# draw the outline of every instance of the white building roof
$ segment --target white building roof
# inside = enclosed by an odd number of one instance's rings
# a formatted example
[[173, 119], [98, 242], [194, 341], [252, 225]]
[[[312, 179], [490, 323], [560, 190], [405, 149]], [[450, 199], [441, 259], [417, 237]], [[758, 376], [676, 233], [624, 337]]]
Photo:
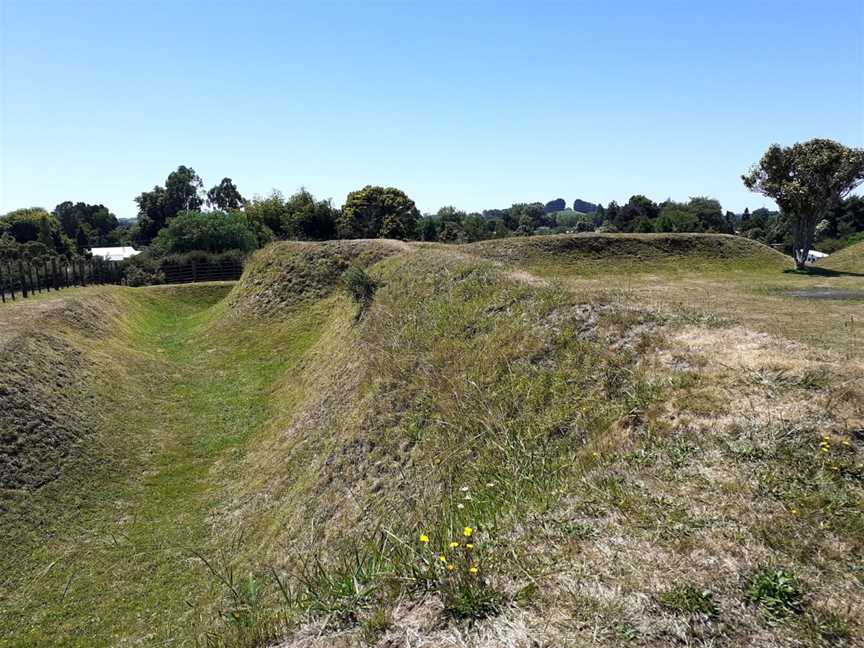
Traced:
[[130, 246], [122, 246], [118, 247], [95, 247], [91, 248], [91, 252], [94, 257], [100, 257], [106, 260], [115, 261], [120, 261], [139, 254], [139, 252]]

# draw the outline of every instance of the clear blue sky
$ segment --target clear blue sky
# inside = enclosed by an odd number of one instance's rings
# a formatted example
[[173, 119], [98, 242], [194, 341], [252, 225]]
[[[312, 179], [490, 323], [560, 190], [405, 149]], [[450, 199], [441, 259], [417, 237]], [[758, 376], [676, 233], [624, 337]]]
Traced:
[[864, 147], [864, 1], [628, 2], [541, 3], [193, 2], [49, 2], [2, 0], [0, 88], [0, 212], [34, 204], [50, 209], [63, 200], [103, 203], [121, 217], [135, 216], [134, 196], [162, 181], [179, 164], [191, 165], [209, 186], [230, 175], [247, 197], [277, 188], [288, 194], [302, 185], [340, 206], [348, 192], [371, 183], [403, 188], [425, 212], [449, 203], [471, 211], [557, 198], [623, 202], [636, 192], [658, 200], [708, 194], [735, 211], [770, 203], [744, 189], [738, 176], [773, 142], [788, 144], [818, 136]]

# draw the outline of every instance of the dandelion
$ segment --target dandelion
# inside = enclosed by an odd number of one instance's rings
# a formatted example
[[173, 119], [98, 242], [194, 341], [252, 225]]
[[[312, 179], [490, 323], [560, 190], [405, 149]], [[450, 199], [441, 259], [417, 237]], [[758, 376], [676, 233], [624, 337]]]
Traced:
[[473, 534], [473, 528], [471, 527], [466, 526], [463, 530], [463, 535], [466, 537], [470, 538]]
[[465, 546], [466, 549], [470, 551], [471, 549], [472, 551], [474, 546], [473, 543], [466, 543]]
[[445, 555], [444, 554], [440, 554], [439, 556], [439, 560], [444, 563], [447, 563], [447, 559]]
[[473, 566], [470, 566], [468, 571], [472, 574], [477, 574], [479, 570], [477, 566], [471, 565]]
[[447, 566], [447, 570], [452, 572], [453, 571], [455, 570], [455, 566], [452, 564], [448, 564]]
[[423, 544], [428, 544], [429, 541], [429, 537], [425, 534], [420, 534], [419, 538], [419, 542]]
[[449, 543], [449, 548], [454, 549], [459, 547], [459, 543], [455, 541]]

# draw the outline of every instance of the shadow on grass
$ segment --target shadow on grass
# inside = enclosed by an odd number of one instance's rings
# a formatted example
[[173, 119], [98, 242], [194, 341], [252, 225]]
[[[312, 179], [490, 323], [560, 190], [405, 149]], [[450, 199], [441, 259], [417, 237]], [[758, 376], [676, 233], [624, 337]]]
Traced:
[[864, 273], [860, 273], [834, 270], [819, 267], [809, 266], [802, 269], [789, 269], [783, 270], [783, 274], [791, 274], [801, 276], [832, 277], [852, 276], [853, 277], [864, 277]]

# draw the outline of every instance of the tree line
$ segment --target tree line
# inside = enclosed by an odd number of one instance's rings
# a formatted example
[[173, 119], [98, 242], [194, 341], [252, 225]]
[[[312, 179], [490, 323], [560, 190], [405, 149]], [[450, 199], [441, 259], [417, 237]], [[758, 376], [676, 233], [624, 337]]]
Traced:
[[658, 203], [639, 193], [622, 204], [613, 201], [604, 206], [576, 198], [571, 209], [561, 197], [548, 202], [516, 203], [507, 208], [468, 212], [447, 205], [433, 214], [420, 214], [413, 200], [400, 189], [370, 185], [349, 193], [341, 209], [303, 189], [286, 198], [280, 191], [247, 200], [229, 176], [207, 190], [193, 167], [179, 166], [164, 182], [134, 198], [139, 211], [134, 222], [122, 222], [104, 206], [64, 201], [51, 212], [40, 208], [19, 209], [0, 217], [0, 255], [9, 258], [56, 254], [69, 258], [85, 254], [91, 246], [132, 244], [146, 251], [133, 262], [143, 268], [167, 257], [193, 253], [245, 255], [275, 239], [324, 240], [338, 238], [391, 238], [460, 243], [496, 238], [567, 232], [694, 232], [739, 234], [781, 247], [798, 259], [820, 241], [836, 249], [852, 241], [864, 231], [864, 203], [860, 197], [845, 197], [864, 177], [864, 150], [850, 149], [829, 140], [813, 140], [785, 148], [774, 145], [742, 180], [748, 188], [775, 199], [781, 210], [759, 209], [738, 214], [723, 210], [718, 200], [700, 195], [680, 203], [669, 199]]

